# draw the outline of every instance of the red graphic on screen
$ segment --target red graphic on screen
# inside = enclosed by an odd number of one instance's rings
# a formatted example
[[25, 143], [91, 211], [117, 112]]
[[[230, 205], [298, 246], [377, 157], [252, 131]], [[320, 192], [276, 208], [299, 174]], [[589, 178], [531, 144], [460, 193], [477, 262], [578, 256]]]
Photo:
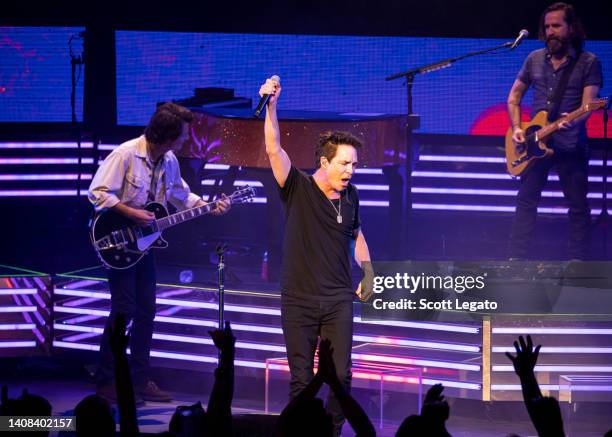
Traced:
[[[587, 133], [590, 138], [604, 138], [603, 131], [604, 124], [603, 121], [603, 110], [595, 111], [587, 121]], [[608, 139], [612, 134], [612, 120], [608, 119], [607, 129]]]
[[[504, 136], [510, 126], [506, 103], [500, 103], [485, 109], [477, 118], [470, 128], [469, 133], [471, 135], [485, 135]], [[531, 113], [531, 108], [527, 107], [522, 107], [521, 119], [525, 122], [530, 120], [529, 114]]]
[[[469, 135], [482, 135], [505, 136], [510, 124], [508, 116], [506, 103], [500, 103], [486, 109], [480, 114], [472, 125], [469, 130]], [[587, 123], [587, 134], [589, 138], [603, 138], [603, 110], [593, 112]], [[522, 121], [530, 121], [531, 107], [522, 106], [521, 117]], [[608, 138], [612, 133], [612, 120], [608, 120]]]
[[11, 38], [8, 33], [8, 28], [3, 29], [5, 30], [0, 29], [0, 53], [2, 53], [4, 59], [14, 59], [18, 60], [18, 64], [5, 64], [0, 70], [0, 94], [9, 97], [15, 96], [17, 86], [18, 88], [29, 88], [31, 82], [35, 79], [31, 73], [30, 60], [36, 58], [36, 51], [32, 49], [25, 49], [23, 42]]

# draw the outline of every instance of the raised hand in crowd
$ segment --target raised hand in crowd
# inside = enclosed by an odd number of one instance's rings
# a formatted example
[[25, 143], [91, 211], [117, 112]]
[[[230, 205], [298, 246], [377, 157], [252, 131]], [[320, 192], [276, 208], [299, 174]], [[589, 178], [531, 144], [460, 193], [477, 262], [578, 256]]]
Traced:
[[215, 371], [215, 380], [208, 403], [208, 408], [207, 412], [210, 425], [211, 435], [216, 435], [223, 436], [232, 434], [232, 417], [231, 406], [233, 398], [234, 384], [234, 368], [235, 346], [236, 339], [231, 328], [230, 322], [226, 320], [224, 329], [217, 329], [209, 332], [214, 343], [220, 352], [218, 368]]
[[129, 343], [130, 335], [126, 330], [126, 318], [124, 314], [120, 313], [115, 315], [110, 333], [110, 347], [114, 357], [117, 397], [120, 419], [121, 436], [126, 437], [139, 436], [139, 430], [137, 422], [136, 405], [134, 393], [127, 356], [126, 349]]
[[518, 340], [513, 342], [516, 352], [516, 356], [511, 355], [508, 351], [505, 355], [512, 361], [516, 374], [521, 378], [527, 378], [534, 375], [534, 369], [538, 358], [541, 345], [533, 347], [533, 342], [530, 336], [528, 334], [526, 342], [523, 336], [519, 336]]
[[538, 398], [542, 396], [540, 389], [535, 376], [534, 369], [538, 358], [541, 344], [534, 348], [532, 338], [528, 334], [526, 342], [523, 336], [520, 336], [518, 340], [513, 342], [516, 352], [516, 356], [511, 355], [508, 351], [505, 355], [511, 360], [516, 373], [519, 377], [522, 385], [524, 398], [525, 402], [531, 399]]
[[428, 391], [425, 397], [421, 413], [425, 426], [432, 436], [451, 436], [446, 429], [445, 424], [449, 417], [449, 406], [442, 393], [445, 387], [441, 384], [434, 384]]
[[209, 332], [215, 346], [220, 351], [222, 356], [228, 357], [232, 358], [235, 353], [235, 345], [236, 339], [231, 328], [230, 322], [226, 320], [224, 329], [217, 329]]
[[515, 357], [506, 351], [506, 355], [512, 362], [516, 373], [521, 381], [522, 391], [525, 404], [533, 424], [539, 436], [564, 436], [563, 423], [560, 408], [557, 400], [552, 397], [543, 397], [538, 384], [534, 371], [541, 346], [540, 344], [534, 348], [532, 338], [528, 334], [526, 342], [522, 335], [513, 343], [516, 351]]
[[323, 380], [330, 388], [338, 400], [344, 415], [355, 432], [357, 436], [376, 436], [375, 428], [365, 412], [359, 404], [345, 389], [338, 377], [333, 357], [333, 349], [330, 340], [326, 339], [321, 339], [319, 346], [319, 366], [317, 374], [321, 374]]
[[449, 417], [449, 406], [442, 393], [445, 387], [441, 384], [436, 384], [430, 388], [426, 394], [420, 415], [411, 415], [404, 420], [396, 432], [396, 437], [419, 437], [423, 436], [440, 437], [448, 437], [450, 436], [444, 424]]
[[8, 389], [7, 385], [3, 385], [1, 390], [0, 407], [0, 415], [6, 416], [9, 415], [13, 415], [12, 410], [13, 412], [15, 400], [9, 399], [8, 396]]

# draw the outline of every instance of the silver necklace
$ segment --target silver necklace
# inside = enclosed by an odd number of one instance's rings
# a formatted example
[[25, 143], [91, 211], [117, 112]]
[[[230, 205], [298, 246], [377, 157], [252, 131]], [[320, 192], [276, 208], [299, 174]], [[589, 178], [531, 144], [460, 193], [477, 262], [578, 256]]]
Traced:
[[331, 199], [327, 198], [334, 210], [337, 214], [337, 223], [341, 224], [342, 223], [341, 206], [341, 199], [342, 195], [340, 195], [339, 200], [339, 204], [338, 208], [336, 208]]

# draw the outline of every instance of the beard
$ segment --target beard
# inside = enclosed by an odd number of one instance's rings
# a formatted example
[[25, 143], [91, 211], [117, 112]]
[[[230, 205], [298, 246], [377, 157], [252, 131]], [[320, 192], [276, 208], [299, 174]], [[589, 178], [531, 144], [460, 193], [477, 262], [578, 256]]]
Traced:
[[546, 46], [550, 54], [556, 55], [557, 54], [561, 54], [568, 50], [570, 41], [568, 39], [564, 39], [556, 37], [551, 37], [546, 40]]

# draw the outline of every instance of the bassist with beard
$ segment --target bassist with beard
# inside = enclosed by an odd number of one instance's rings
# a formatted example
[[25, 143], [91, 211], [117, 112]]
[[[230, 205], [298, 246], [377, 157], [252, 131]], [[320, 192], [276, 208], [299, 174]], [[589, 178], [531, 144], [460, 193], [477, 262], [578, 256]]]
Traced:
[[[539, 37], [545, 44], [545, 48], [531, 52], [526, 59], [513, 85], [508, 97], [508, 111], [512, 128], [512, 140], [518, 148], [525, 142], [525, 133], [521, 126], [521, 100], [529, 87], [533, 87], [533, 115], [543, 110], [548, 112], [550, 122], [596, 99], [602, 84], [601, 62], [593, 53], [583, 50], [585, 35], [582, 25], [572, 5], [558, 2], [543, 10], [539, 25]], [[590, 232], [590, 209], [587, 201], [588, 183], [588, 147], [585, 124], [589, 114], [587, 113], [571, 122], [563, 122], [548, 142], [554, 153], [551, 158], [538, 160], [522, 176], [517, 198], [516, 214], [511, 234], [510, 249], [510, 259], [529, 259], [528, 250], [536, 221], [538, 204], [550, 170], [554, 166], [558, 174], [564, 196], [569, 205], [569, 259], [584, 259], [588, 257]]]

